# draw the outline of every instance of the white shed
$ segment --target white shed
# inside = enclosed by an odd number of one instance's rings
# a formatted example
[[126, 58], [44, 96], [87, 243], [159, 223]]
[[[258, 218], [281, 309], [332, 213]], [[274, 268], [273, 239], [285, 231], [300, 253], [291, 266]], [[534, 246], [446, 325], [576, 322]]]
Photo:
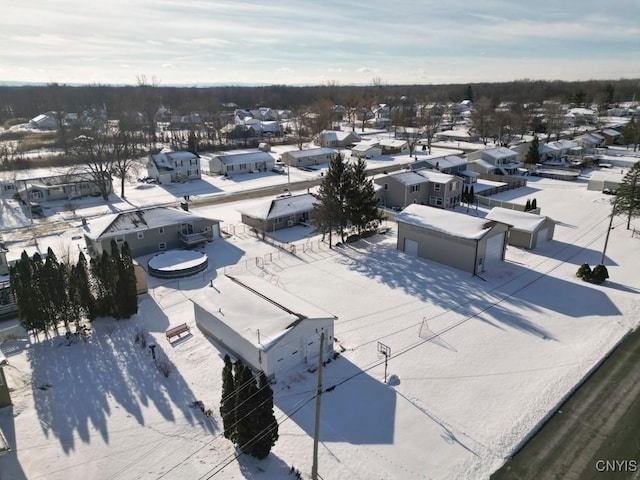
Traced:
[[324, 330], [325, 338], [324, 356], [333, 350], [333, 334], [335, 317], [269, 282], [254, 276], [233, 276], [225, 275], [214, 280], [210, 288], [192, 297], [196, 323], [199, 329], [218, 343], [231, 354], [256, 371], [263, 370], [268, 377], [274, 377], [284, 370], [313, 364], [319, 354], [320, 332]]

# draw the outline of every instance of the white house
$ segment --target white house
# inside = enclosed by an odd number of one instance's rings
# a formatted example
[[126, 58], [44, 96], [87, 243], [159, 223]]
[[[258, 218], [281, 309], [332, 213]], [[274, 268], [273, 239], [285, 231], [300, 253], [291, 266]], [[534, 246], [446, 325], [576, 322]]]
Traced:
[[339, 152], [333, 148], [323, 147], [304, 150], [293, 150], [282, 153], [281, 157], [282, 163], [295, 167], [306, 167], [316, 165], [329, 163]]
[[248, 275], [231, 276], [226, 274], [215, 279], [210, 288], [192, 297], [196, 324], [200, 330], [233, 356], [240, 359], [255, 371], [263, 371], [269, 377], [278, 377], [283, 371], [295, 368], [302, 369], [314, 364], [319, 354], [320, 333], [324, 331], [325, 339], [323, 353], [326, 359], [333, 350], [334, 316], [277, 286], [259, 277]]
[[354, 131], [336, 131], [324, 130], [316, 136], [315, 141], [316, 144], [322, 147], [331, 147], [335, 148], [346, 147], [361, 141], [361, 137]]
[[469, 169], [483, 173], [494, 173], [497, 171], [505, 175], [514, 174], [522, 164], [516, 160], [519, 153], [506, 147], [495, 147], [476, 151], [468, 154], [469, 165]]
[[360, 142], [354, 146], [351, 150], [351, 156], [358, 158], [371, 158], [376, 157], [382, 155], [382, 150], [380, 146], [375, 142]]
[[217, 154], [209, 154], [205, 153], [201, 154], [202, 171], [206, 174], [218, 174], [231, 176], [237, 174], [253, 172], [263, 172], [271, 170], [275, 164], [274, 158], [270, 153], [260, 150], [253, 150], [251, 151], [243, 151], [225, 152]]

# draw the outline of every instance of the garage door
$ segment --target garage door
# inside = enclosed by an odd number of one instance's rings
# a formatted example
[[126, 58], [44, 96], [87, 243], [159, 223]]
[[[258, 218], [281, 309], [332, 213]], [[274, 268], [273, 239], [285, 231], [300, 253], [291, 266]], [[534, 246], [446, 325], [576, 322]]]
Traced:
[[412, 256], [417, 256], [418, 254], [418, 242], [413, 240], [407, 239], [405, 237], [404, 242], [404, 253], [405, 253]]
[[275, 365], [275, 370], [276, 372], [291, 368], [302, 363], [303, 354], [300, 340], [296, 340], [278, 347], [274, 353]]
[[488, 270], [498, 265], [502, 262], [502, 258], [504, 249], [504, 244], [505, 234], [504, 232], [500, 234], [490, 237], [487, 241], [484, 264], [482, 270]]

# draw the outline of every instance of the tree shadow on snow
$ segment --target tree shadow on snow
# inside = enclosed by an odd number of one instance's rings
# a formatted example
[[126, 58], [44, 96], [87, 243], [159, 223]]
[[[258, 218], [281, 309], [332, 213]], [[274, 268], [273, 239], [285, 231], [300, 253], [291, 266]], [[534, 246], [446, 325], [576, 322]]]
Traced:
[[[58, 439], [65, 453], [73, 451], [77, 440], [88, 444], [97, 433], [106, 444], [110, 441], [109, 418], [121, 408], [125, 411], [117, 415], [126, 415], [135, 419], [139, 425], [145, 426], [144, 410], [154, 407], [169, 423], [184, 420], [193, 425], [199, 423], [198, 412], [193, 408], [194, 396], [188, 384], [174, 368], [166, 379], [153, 362], [148, 346], [144, 348], [134, 342], [137, 329], [124, 321], [107, 328], [96, 328], [87, 342], [80, 341], [73, 343], [63, 337], [56, 337], [50, 340], [32, 345], [27, 355], [33, 372], [32, 388], [36, 411], [43, 431], [47, 437], [51, 435]], [[166, 360], [167, 356], [160, 345], [155, 346], [157, 360]]]
[[237, 458], [241, 473], [245, 479], [251, 480], [266, 479], [264, 480], [277, 479], [285, 479], [289, 478], [293, 480], [295, 478], [292, 474], [290, 477], [290, 467], [280, 458], [272, 452], [264, 460], [259, 460], [248, 455], [243, 455]]
[[[0, 462], [0, 470], [3, 479], [5, 478], [13, 480], [26, 480], [27, 478], [18, 458], [17, 453], [22, 446], [17, 440], [15, 428], [15, 421], [14, 417], [13, 406], [8, 406], [0, 409], [0, 428], [11, 450], [3, 456]], [[33, 447], [28, 442], [23, 446], [26, 448]]]

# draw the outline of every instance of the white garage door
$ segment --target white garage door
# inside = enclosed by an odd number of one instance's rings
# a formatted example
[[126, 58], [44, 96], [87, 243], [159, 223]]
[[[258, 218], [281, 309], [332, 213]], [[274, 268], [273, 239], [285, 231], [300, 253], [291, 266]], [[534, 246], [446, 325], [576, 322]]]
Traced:
[[300, 364], [303, 358], [303, 354], [299, 339], [278, 347], [274, 353], [275, 365], [275, 371], [281, 371]]
[[417, 256], [418, 254], [418, 242], [416, 241], [405, 238], [404, 241], [404, 253], [405, 253], [412, 256]]
[[487, 241], [484, 264], [482, 270], [488, 270], [495, 266], [499, 265], [502, 260], [502, 257], [504, 249], [504, 240], [505, 236], [504, 232], [500, 234], [490, 237]]

